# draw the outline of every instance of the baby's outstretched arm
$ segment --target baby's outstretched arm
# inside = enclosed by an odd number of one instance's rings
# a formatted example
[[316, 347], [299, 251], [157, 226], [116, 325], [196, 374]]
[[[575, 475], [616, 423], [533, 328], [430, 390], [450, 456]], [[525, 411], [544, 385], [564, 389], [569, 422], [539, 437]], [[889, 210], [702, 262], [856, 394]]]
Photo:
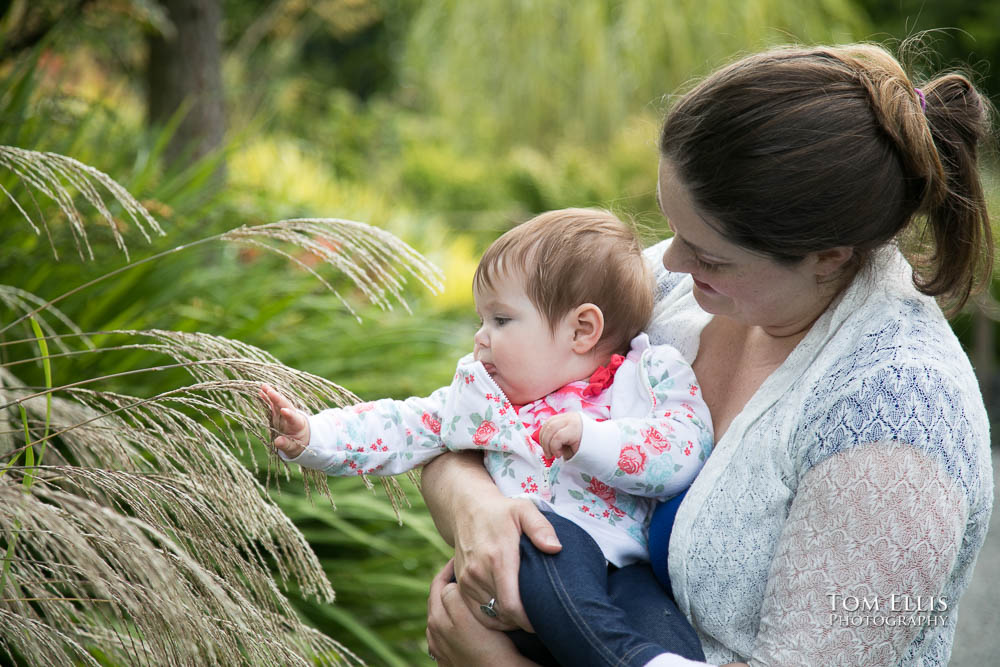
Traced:
[[268, 384], [262, 384], [260, 390], [260, 396], [270, 408], [270, 418], [272, 430], [275, 434], [273, 441], [274, 446], [289, 458], [295, 458], [303, 452], [310, 442], [310, 429], [308, 420], [305, 414], [295, 408], [287, 398]]

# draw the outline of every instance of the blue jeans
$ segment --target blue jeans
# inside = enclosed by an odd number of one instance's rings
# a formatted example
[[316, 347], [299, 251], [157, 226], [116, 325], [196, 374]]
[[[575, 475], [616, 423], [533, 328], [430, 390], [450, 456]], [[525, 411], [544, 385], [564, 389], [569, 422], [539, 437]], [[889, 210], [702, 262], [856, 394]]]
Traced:
[[550, 512], [543, 512], [554, 528], [563, 547], [557, 555], [544, 554], [535, 548], [527, 537], [521, 536], [519, 584], [523, 605], [536, 634], [518, 630], [508, 633], [522, 655], [544, 665], [643, 665], [657, 655], [666, 652], [678, 654], [690, 659], [704, 660], [700, 642], [694, 630], [659, 584], [647, 562], [621, 568], [609, 567], [597, 543], [579, 525]]

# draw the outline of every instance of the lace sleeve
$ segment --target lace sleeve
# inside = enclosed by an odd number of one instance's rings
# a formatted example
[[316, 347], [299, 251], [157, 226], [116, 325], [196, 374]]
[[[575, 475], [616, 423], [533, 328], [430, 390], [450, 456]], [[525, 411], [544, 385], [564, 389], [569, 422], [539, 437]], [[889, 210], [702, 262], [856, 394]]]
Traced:
[[897, 665], [913, 640], [929, 626], [955, 622], [948, 600], [940, 596], [956, 560], [965, 527], [967, 510], [963, 492], [935, 459], [913, 446], [889, 441], [846, 449], [815, 465], [802, 477], [772, 561], [751, 665]]

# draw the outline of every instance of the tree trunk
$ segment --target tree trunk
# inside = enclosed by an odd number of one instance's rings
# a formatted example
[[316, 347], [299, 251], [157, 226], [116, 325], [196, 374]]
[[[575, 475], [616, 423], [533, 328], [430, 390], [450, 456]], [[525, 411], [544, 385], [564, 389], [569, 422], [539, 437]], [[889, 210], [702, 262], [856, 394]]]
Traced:
[[[220, 147], [223, 141], [225, 123], [221, 74], [221, 47], [220, 42], [221, 0], [159, 0], [176, 30], [170, 35], [153, 34], [148, 40], [147, 82], [148, 86], [147, 107], [149, 124], [163, 126], [181, 107], [185, 109], [183, 118], [170, 141], [165, 154], [168, 163], [174, 163], [180, 158], [195, 160]], [[217, 176], [221, 179], [225, 170], [221, 165]]]

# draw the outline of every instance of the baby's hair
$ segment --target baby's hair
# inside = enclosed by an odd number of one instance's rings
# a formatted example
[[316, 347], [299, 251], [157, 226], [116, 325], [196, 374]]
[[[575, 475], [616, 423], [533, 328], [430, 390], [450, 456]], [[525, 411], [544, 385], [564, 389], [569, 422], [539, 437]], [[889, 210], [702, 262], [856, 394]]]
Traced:
[[473, 281], [474, 289], [492, 288], [495, 282], [510, 279], [511, 275], [523, 275], [528, 297], [553, 330], [561, 318], [579, 305], [591, 302], [602, 310], [605, 323], [604, 332], [598, 344], [599, 349], [610, 353], [627, 351], [631, 339], [647, 326], [652, 314], [653, 294], [651, 272], [643, 256], [641, 243], [632, 228], [610, 212], [597, 209], [571, 208], [546, 212], [509, 230], [487, 249], [479, 263]]

